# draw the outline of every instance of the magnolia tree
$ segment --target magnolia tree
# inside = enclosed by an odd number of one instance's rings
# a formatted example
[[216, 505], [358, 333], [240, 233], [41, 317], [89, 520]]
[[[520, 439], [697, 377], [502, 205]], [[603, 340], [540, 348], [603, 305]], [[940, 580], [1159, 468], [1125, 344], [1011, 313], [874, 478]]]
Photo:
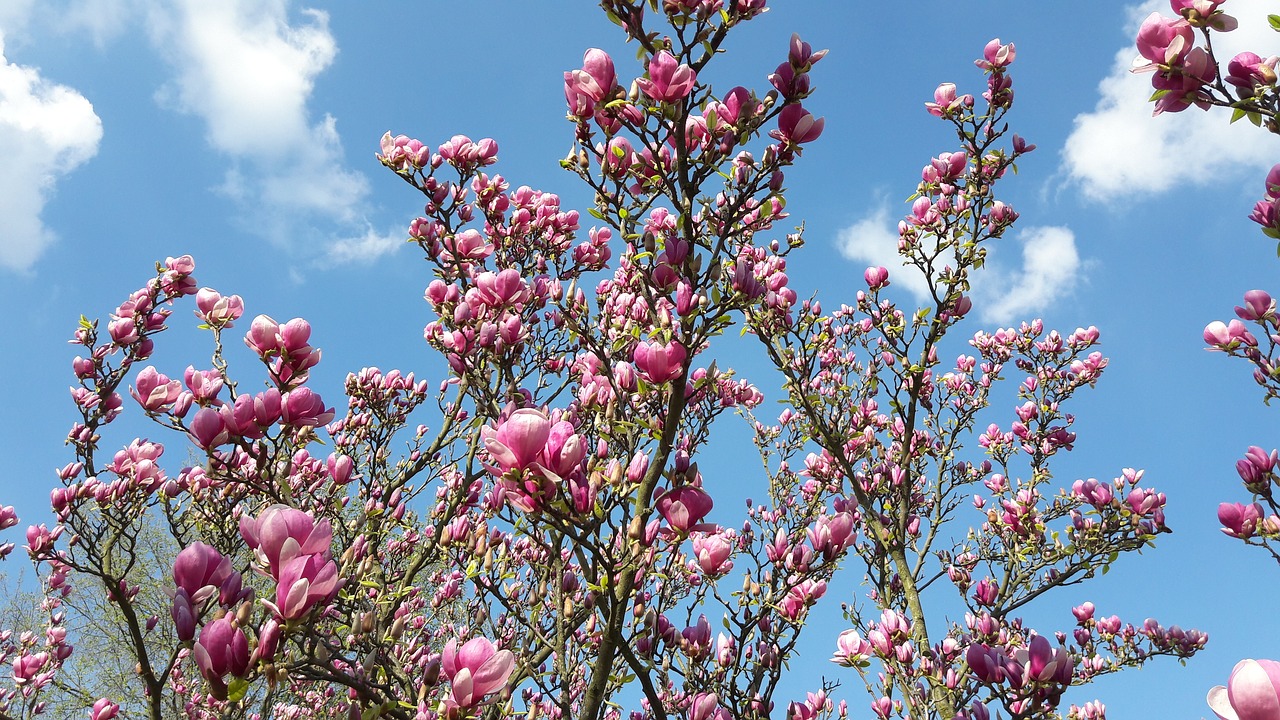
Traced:
[[[1136, 39], [1140, 55], [1134, 62], [1135, 72], [1153, 72], [1155, 113], [1181, 111], [1194, 106], [1231, 108], [1233, 123], [1243, 118], [1273, 133], [1280, 134], [1280, 91], [1277, 87], [1278, 56], [1263, 57], [1249, 50], [1235, 55], [1223, 68], [1213, 49], [1214, 34], [1234, 30], [1239, 22], [1221, 8], [1226, 0], [1171, 0], [1175, 18], [1154, 13], [1143, 22]], [[1250, 290], [1235, 309], [1236, 320], [1210, 322], [1203, 334], [1209, 349], [1247, 360], [1253, 367], [1253, 377], [1263, 391], [1265, 403], [1280, 396], [1280, 319], [1274, 298], [1264, 290]], [[1254, 445], [1236, 463], [1237, 471], [1252, 499], [1252, 503], [1223, 502], [1217, 512], [1224, 533], [1249, 545], [1265, 549], [1280, 563], [1280, 507], [1272, 489], [1280, 480], [1280, 453]], [[1272, 720], [1280, 715], [1280, 661], [1248, 659], [1237, 664], [1226, 686], [1217, 686], [1209, 692], [1208, 703], [1221, 720]], [[1257, 202], [1250, 216], [1269, 238], [1280, 238], [1280, 164], [1267, 174], [1263, 199]], [[1272, 28], [1280, 32], [1280, 15], [1267, 17]]]
[[[198, 286], [191, 257], [169, 258], [105, 323], [83, 322], [75, 334], [73, 456], [51, 496], [57, 524], [28, 528], [26, 550], [42, 570], [44, 629], [4, 635], [0, 653], [10, 671], [0, 710], [9, 719], [42, 714], [74, 652], [64, 605], [70, 592], [100, 594], [136, 662], [136, 679], [105, 697], [79, 698], [88, 717], [305, 718], [752, 718], [1104, 718], [1101, 703], [1061, 706], [1067, 688], [1165, 654], [1185, 659], [1205, 645], [1205, 635], [1149, 621], [1133, 626], [1084, 602], [1057, 626], [1034, 630], [1019, 616], [1050, 591], [1083, 582], [1164, 533], [1164, 498], [1130, 468], [1111, 480], [1054, 481], [1054, 456], [1074, 448], [1072, 395], [1097, 382], [1107, 365], [1094, 327], [1059, 334], [1033, 319], [1015, 328], [974, 331], [968, 288], [988, 249], [1019, 217], [995, 192], [1009, 168], [1034, 147], [1009, 131], [1014, 47], [992, 40], [977, 63], [986, 80], [979, 99], [946, 82], [924, 106], [953, 136], [925, 166], [908, 215], [899, 223], [901, 262], [927, 277], [928, 303], [901, 307], [890, 290], [895, 269], [867, 268], [864, 287], [830, 312], [790, 286], [786, 258], [803, 245], [800, 232], [785, 230], [784, 175], [825, 128], [810, 110], [811, 71], [824, 55], [796, 37], [761, 87], [713, 88], [702, 78], [730, 32], [765, 13], [765, 0], [605, 0], [603, 9], [637, 47], [641, 67], [624, 71], [597, 48], [563, 77], [574, 149], [562, 165], [595, 193], [589, 228], [553, 194], [515, 185], [495, 172], [497, 144], [458, 135], [439, 145], [385, 135], [379, 160], [427, 198], [407, 234], [433, 267], [425, 341], [448, 361], [443, 378], [366, 368], [347, 376], [341, 411], [307, 385], [321, 356], [305, 320], [247, 319], [242, 298]], [[719, 418], [732, 411], [748, 421], [764, 466], [744, 510], [712, 506], [724, 479], [704, 449]], [[711, 358], [719, 336], [734, 327], [755, 337], [780, 380], [782, 413], [758, 417], [763, 392]], [[175, 304], [191, 302], [213, 356], [188, 367], [146, 365]], [[182, 549], [166, 560], [164, 612], [150, 613], [139, 535], [156, 518]], [[834, 664], [826, 674], [788, 675], [804, 628], [829, 634]], [[167, 442], [110, 440], [110, 424], [125, 412], [144, 415]], [[815, 605], [851, 600], [842, 626], [812, 629]], [[261, 364], [231, 372], [223, 346], [242, 339]], [[168, 460], [193, 448], [200, 462], [186, 468]]]

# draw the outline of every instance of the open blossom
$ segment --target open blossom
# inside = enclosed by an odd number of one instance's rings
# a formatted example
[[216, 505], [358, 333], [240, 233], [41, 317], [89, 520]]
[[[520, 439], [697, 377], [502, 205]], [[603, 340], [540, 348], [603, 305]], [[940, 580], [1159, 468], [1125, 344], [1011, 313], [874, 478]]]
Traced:
[[856, 667], [862, 664], [869, 658], [873, 651], [872, 646], [854, 629], [847, 629], [841, 633], [837, 639], [837, 651], [830, 660], [835, 663], [847, 667]]
[[1227, 69], [1226, 82], [1238, 88], [1242, 97], [1253, 97], [1259, 87], [1275, 86], [1277, 80], [1276, 66], [1280, 59], [1275, 56], [1265, 59], [1252, 52], [1243, 52], [1236, 55], [1228, 64]]
[[1016, 49], [1013, 43], [1001, 44], [999, 38], [994, 38], [984, 48], [984, 58], [974, 63], [980, 68], [986, 70], [1005, 68], [1013, 62], [1016, 56]]
[[1232, 669], [1227, 686], [1216, 686], [1209, 691], [1206, 700], [1213, 712], [1222, 720], [1274, 720], [1280, 716], [1280, 661], [1247, 659], [1241, 661]]
[[37, 680], [37, 676], [47, 663], [50, 657], [47, 651], [33, 654], [21, 655], [14, 660], [12, 668], [12, 677], [15, 684], [19, 686], [33, 683]]
[[244, 311], [243, 299], [238, 295], [224, 296], [210, 288], [201, 288], [196, 295], [197, 309], [194, 314], [210, 327], [219, 328], [228, 328], [233, 326], [233, 321], [241, 317]]
[[705, 534], [700, 533], [693, 536], [692, 544], [698, 565], [702, 572], [710, 576], [720, 576], [730, 571], [734, 565], [729, 559], [733, 549], [733, 537], [725, 533]]
[[255, 519], [245, 516], [241, 517], [239, 527], [242, 537], [262, 562], [267, 564], [273, 577], [280, 578], [282, 566], [299, 555], [319, 555], [328, 558], [333, 536], [330, 522], [326, 518], [317, 522], [306, 512], [283, 505], [276, 504], [267, 508]]
[[675, 102], [683, 99], [691, 93], [697, 81], [697, 74], [691, 67], [679, 63], [677, 59], [664, 49], [652, 57], [648, 65], [649, 77], [638, 79], [637, 84], [644, 93], [654, 100], [660, 102]]
[[156, 370], [153, 366], [148, 366], [138, 373], [134, 388], [130, 392], [131, 396], [148, 412], [158, 412], [173, 404], [182, 393], [182, 387], [179, 381], [170, 379]]
[[1262, 507], [1256, 503], [1249, 505], [1244, 505], [1240, 503], [1221, 503], [1217, 515], [1222, 527], [1222, 533], [1235, 538], [1246, 539], [1254, 535], [1265, 513]]
[[508, 650], [498, 650], [492, 642], [485, 638], [473, 638], [458, 648], [456, 640], [449, 640], [442, 653], [442, 670], [451, 683], [449, 700], [457, 707], [470, 708], [480, 704], [485, 696], [504, 689], [514, 668], [515, 656]]
[[935, 90], [933, 102], [926, 102], [925, 106], [929, 113], [937, 117], [947, 117], [965, 107], [971, 107], [973, 103], [973, 97], [969, 95], [956, 96], [956, 87], [955, 83], [942, 83]]
[[482, 440], [501, 475], [512, 471], [528, 469], [536, 463], [550, 434], [551, 422], [544, 412], [530, 408], [522, 408], [515, 411], [493, 430], [482, 430]]
[[276, 613], [285, 620], [294, 620], [304, 617], [313, 609], [329, 602], [336, 594], [340, 586], [337, 564], [323, 555], [312, 554], [296, 556], [281, 566], [274, 606]]

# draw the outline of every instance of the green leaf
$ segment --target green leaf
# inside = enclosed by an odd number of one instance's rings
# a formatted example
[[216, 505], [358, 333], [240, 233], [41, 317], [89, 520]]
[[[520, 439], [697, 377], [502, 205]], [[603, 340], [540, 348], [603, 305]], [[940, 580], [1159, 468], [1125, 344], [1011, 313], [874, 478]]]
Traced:
[[243, 678], [233, 678], [228, 687], [228, 701], [234, 703], [244, 698], [249, 688], [249, 682]]
[[1280, 32], [1280, 15], [1272, 14], [1268, 16], [1268, 22], [1273, 30]]
[[1237, 108], [1233, 110], [1231, 118], [1229, 124], [1233, 124], [1242, 118], [1246, 116], [1247, 113], [1243, 109]]

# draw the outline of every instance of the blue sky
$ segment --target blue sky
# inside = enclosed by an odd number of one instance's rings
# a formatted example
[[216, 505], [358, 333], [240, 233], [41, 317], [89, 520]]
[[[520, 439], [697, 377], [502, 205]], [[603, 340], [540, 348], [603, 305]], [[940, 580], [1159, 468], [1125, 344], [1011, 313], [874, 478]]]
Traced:
[[[290, 3], [286, 0], [152, 3], [133, 0], [5, 0], [0, 9], [0, 304], [8, 308], [0, 350], [0, 504], [15, 504], [26, 521], [45, 521], [54, 468], [68, 461], [62, 439], [71, 422], [69, 337], [80, 314], [104, 318], [166, 255], [193, 254], [201, 284], [244, 296], [249, 314], [309, 318], [325, 360], [314, 374], [316, 388], [335, 401], [345, 373], [371, 364], [441, 378], [440, 365], [421, 341], [427, 268], [401, 239], [420, 203], [410, 189], [374, 161], [378, 139], [386, 129], [438, 144], [456, 133], [497, 139], [506, 178], [562, 194], [567, 206], [585, 208], [581, 192], [556, 164], [570, 146], [560, 78], [593, 45], [613, 52], [623, 77], [637, 74], [617, 29], [587, 2]], [[1022, 216], [1018, 231], [998, 245], [975, 291], [977, 314], [968, 332], [1040, 315], [1050, 327], [1098, 326], [1111, 364], [1098, 388], [1077, 401], [1077, 448], [1058, 465], [1058, 480], [1114, 477], [1126, 466], [1147, 468], [1147, 481], [1168, 494], [1171, 534], [1143, 556], [1125, 559], [1101, 582], [1052, 595], [1032, 616], [1046, 629], [1070, 627], [1069, 607], [1092, 598], [1101, 613], [1201, 628], [1211, 634], [1209, 649], [1184, 670], [1169, 661], [1095, 686], [1114, 718], [1208, 716], [1202, 696], [1242, 657], [1280, 657], [1280, 621], [1273, 610], [1280, 569], [1218, 532], [1217, 502], [1244, 499], [1233, 465], [1250, 443], [1274, 447], [1277, 415], [1263, 406], [1244, 365], [1201, 350], [1204, 324], [1227, 317], [1246, 289], [1280, 290], [1273, 245], [1246, 219], [1267, 168], [1280, 159], [1280, 141], [1248, 126], [1228, 127], [1224, 113], [1150, 116], [1148, 79], [1127, 73], [1137, 21], [1165, 3], [1076, 2], [1032, 11], [1018, 1], [867, 3], [791, 0], [742, 30], [708, 80], [721, 87], [758, 86], [784, 56], [791, 31], [832, 52], [814, 71], [817, 92], [805, 105], [826, 120], [826, 132], [787, 176], [791, 217], [807, 222], [807, 247], [789, 267], [793, 288], [818, 290], [827, 304], [852, 298], [867, 263], [896, 267], [893, 229], [924, 163], [955, 141], [922, 107], [942, 80], [979, 93], [981, 77], [971, 63], [992, 36], [1016, 43], [1014, 129], [1039, 146], [1003, 189]], [[179, 309], [153, 363], [172, 376], [209, 354], [186, 309]], [[1263, 0], [1231, 0], [1242, 27], [1222, 52], [1276, 53]], [[834, 677], [841, 671], [826, 662], [839, 626], [813, 633], [801, 666]], [[735, 429], [712, 448], [733, 478]], [[769, 388], [758, 358], [744, 352], [744, 375]], [[115, 428], [120, 444], [149, 428], [125, 420]], [[913, 287], [904, 270], [892, 275], [903, 300]], [[846, 600], [858, 592], [856, 577], [836, 590]], [[184, 450], [170, 439], [170, 464], [181, 465]], [[717, 519], [732, 522], [732, 505], [721, 502]], [[851, 704], [862, 717], [866, 699], [851, 691]]]

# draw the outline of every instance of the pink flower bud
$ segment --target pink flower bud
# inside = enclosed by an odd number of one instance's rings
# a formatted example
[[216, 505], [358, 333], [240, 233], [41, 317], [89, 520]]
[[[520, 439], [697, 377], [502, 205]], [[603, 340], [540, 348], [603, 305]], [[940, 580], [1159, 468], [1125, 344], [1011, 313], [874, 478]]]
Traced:
[[655, 341], [638, 344], [633, 353], [633, 360], [636, 368], [650, 383], [661, 384], [677, 378], [680, 374], [687, 356], [685, 348], [677, 341], [664, 344]]
[[687, 535], [713, 508], [713, 500], [703, 489], [694, 486], [684, 485], [668, 491], [658, 498], [655, 504], [657, 510], [674, 530]]

